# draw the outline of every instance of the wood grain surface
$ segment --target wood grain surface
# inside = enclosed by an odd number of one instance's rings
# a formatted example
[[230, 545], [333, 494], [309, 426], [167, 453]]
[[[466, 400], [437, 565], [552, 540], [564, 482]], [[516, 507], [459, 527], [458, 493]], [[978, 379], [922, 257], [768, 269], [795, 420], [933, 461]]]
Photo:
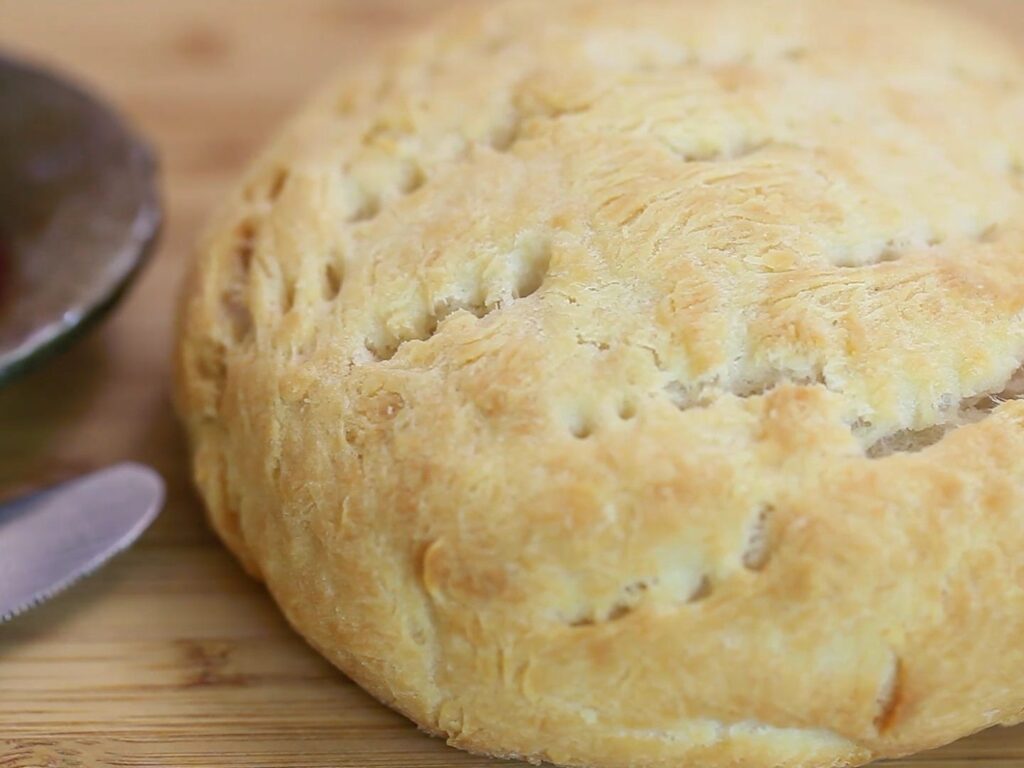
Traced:
[[[247, 579], [208, 531], [188, 481], [182, 443], [168, 400], [171, 309], [183, 266], [203, 219], [247, 160], [305, 94], [335, 68], [358, 60], [386, 39], [439, 10], [444, 0], [0, 0], [0, 47], [63, 68], [105, 93], [153, 140], [162, 155], [168, 223], [157, 258], [112, 320], [63, 357], [0, 392], [0, 492], [124, 459], [147, 461], [164, 474], [170, 490], [166, 510], [140, 544], [70, 592], [0, 628], [0, 768], [245, 766], [332, 768], [382, 766], [492, 766], [500, 763], [463, 754], [418, 733], [412, 725], [380, 706], [318, 657], [288, 629], [261, 588]], [[991, 730], [932, 753], [892, 763], [918, 766], [1024, 766], [1024, 727]], [[1024, 0], [977, 0], [968, 4], [1024, 42]]]

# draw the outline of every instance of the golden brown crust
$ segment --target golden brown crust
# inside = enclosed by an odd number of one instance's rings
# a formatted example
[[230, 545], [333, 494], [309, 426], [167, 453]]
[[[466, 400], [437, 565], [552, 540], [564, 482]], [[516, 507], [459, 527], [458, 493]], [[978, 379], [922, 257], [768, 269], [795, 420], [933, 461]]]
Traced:
[[1017, 372], [1024, 360], [1024, 70], [1012, 51], [985, 31], [923, 3], [827, 0], [551, 0], [477, 6], [325, 93], [264, 156], [210, 229], [182, 303], [176, 396], [193, 444], [197, 480], [217, 530], [250, 570], [263, 578], [298, 631], [373, 694], [465, 749], [597, 767], [851, 764], [934, 746], [995, 723], [1018, 722], [1024, 708], [1024, 411]]

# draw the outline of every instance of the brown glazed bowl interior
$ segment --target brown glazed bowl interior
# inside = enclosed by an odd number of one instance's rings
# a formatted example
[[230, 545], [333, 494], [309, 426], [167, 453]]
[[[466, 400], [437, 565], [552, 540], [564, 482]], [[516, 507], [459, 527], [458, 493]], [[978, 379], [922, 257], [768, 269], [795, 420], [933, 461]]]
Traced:
[[110, 109], [78, 87], [44, 71], [0, 56], [0, 384], [66, 345], [115, 303], [152, 250], [161, 220], [153, 152]]

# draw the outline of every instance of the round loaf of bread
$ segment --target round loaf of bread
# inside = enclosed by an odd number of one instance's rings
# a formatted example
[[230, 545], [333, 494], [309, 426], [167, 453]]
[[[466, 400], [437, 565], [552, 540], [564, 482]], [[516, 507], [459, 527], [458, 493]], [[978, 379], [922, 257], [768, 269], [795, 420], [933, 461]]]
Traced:
[[1024, 698], [1024, 402], [1024, 81], [1024, 68], [1007, 42], [932, 3], [889, 0], [517, 0], [466, 6], [432, 30], [328, 88], [261, 158], [210, 227], [183, 296], [177, 355], [177, 401], [191, 440], [196, 478], [215, 528], [309, 642], [372, 694], [454, 745], [477, 752], [598, 768], [847, 765], [935, 746], [990, 725], [1021, 720]]

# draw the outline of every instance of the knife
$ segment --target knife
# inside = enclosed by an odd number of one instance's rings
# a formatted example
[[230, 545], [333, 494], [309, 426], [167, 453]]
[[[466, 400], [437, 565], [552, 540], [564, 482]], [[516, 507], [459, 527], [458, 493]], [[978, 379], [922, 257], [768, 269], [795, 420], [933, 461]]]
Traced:
[[51, 597], [92, 572], [135, 541], [156, 517], [164, 501], [164, 485], [159, 475], [150, 468], [135, 463], [126, 463], [98, 471], [40, 492], [0, 505], [0, 622], [4, 622]]

